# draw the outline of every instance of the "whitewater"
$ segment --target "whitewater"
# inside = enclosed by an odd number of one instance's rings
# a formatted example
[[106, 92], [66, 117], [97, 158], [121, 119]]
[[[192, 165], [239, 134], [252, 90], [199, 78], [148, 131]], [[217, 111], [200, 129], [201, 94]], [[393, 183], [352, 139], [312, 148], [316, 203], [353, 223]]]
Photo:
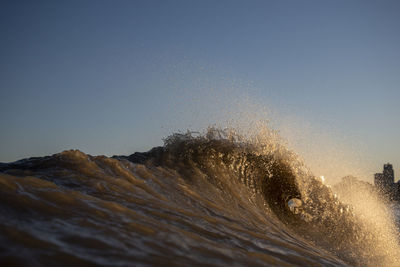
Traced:
[[266, 133], [249, 138], [228, 130], [210, 128], [203, 134], [174, 134], [166, 138], [163, 146], [127, 156], [92, 156], [77, 150], [70, 150], [49, 156], [24, 159], [14, 162], [0, 164], [0, 266], [161, 266], [165, 265], [190, 266], [400, 266], [398, 232], [394, 210], [370, 192], [336, 192], [313, 173], [295, 152], [290, 150]]

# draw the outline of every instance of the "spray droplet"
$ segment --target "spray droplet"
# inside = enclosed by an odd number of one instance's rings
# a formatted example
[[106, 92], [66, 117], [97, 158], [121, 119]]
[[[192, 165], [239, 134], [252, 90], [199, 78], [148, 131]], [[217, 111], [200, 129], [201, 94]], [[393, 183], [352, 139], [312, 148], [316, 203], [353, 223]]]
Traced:
[[312, 217], [310, 214], [303, 212], [302, 212], [300, 216], [302, 217], [300, 218], [306, 222], [311, 222], [313, 218]]

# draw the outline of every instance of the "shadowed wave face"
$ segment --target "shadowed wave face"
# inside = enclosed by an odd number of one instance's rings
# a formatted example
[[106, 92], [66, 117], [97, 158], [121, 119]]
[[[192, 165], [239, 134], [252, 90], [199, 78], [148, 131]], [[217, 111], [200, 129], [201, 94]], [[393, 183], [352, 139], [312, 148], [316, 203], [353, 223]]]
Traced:
[[47, 157], [27, 159], [0, 165], [0, 264], [27, 265], [31, 266], [79, 264], [83, 265], [126, 266], [135, 264], [152, 265], [168, 264], [187, 265], [292, 265], [301, 266], [320, 265], [337, 266], [350, 265], [371, 266], [378, 265], [395, 266], [398, 259], [391, 253], [392, 245], [382, 239], [382, 232], [355, 214], [351, 207], [341, 203], [327, 186], [311, 174], [295, 154], [276, 143], [249, 141], [225, 131], [210, 129], [205, 135], [195, 137], [190, 134], [176, 134], [167, 138], [163, 147], [154, 148], [148, 152], [110, 158], [103, 156], [91, 156], [76, 150], [67, 151]]

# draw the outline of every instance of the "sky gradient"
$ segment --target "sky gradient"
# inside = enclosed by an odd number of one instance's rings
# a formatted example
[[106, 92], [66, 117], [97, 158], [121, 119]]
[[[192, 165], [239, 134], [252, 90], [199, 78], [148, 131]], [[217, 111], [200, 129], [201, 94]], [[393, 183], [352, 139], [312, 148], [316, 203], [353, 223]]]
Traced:
[[[0, 134], [0, 163], [32, 156], [41, 156], [75, 148], [90, 154], [128, 154], [162, 144], [162, 139], [175, 131], [201, 130], [210, 125], [223, 125], [229, 115], [239, 116], [231, 110], [241, 110], [247, 102], [269, 110], [269, 119], [298, 150], [311, 151], [305, 162], [320, 158], [317, 151], [326, 150], [324, 161], [341, 158], [331, 169], [338, 169], [345, 160], [350, 166], [356, 161], [367, 167], [361, 175], [365, 179], [370, 179], [373, 172], [381, 171], [383, 163], [390, 162], [394, 164], [395, 174], [400, 175], [400, 87], [400, 1], [63, 1], [0, 1], [0, 119], [2, 127]], [[308, 163], [318, 169], [324, 162]]]

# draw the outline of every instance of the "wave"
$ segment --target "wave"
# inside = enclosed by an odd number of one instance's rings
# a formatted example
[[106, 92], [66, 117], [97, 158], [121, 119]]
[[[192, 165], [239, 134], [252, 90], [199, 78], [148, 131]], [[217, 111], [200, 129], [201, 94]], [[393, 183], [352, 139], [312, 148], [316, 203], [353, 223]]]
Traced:
[[358, 213], [357, 206], [343, 204], [323, 181], [312, 174], [298, 156], [268, 136], [250, 139], [239, 135], [230, 130], [222, 130], [211, 128], [204, 135], [186, 134], [175, 134], [167, 138], [163, 147], [157, 147], [147, 152], [109, 158], [104, 156], [91, 156], [76, 150], [65, 151], [51, 156], [27, 159], [0, 165], [0, 220], [1, 226], [0, 263], [28, 265], [69, 264], [119, 265], [123, 266], [135, 264], [156, 265], [171, 263], [185, 265], [193, 264], [200, 265], [296, 265], [303, 266], [318, 265], [341, 266], [349, 265], [368, 266], [395, 266], [399, 263], [396, 255], [397, 237], [390, 223], [379, 227]]

